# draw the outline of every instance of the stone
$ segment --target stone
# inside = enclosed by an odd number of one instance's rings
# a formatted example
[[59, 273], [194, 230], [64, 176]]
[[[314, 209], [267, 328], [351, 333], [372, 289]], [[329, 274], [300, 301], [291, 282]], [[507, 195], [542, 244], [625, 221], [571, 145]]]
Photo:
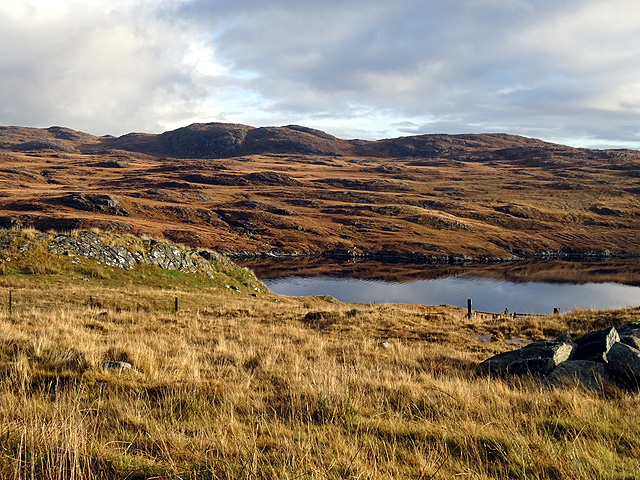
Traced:
[[124, 361], [116, 361], [110, 360], [112, 361], [103, 361], [101, 365], [102, 370], [106, 371], [117, 370], [121, 371], [126, 370], [131, 370], [133, 367], [131, 363]]
[[[205, 271], [210, 279], [216, 278], [211, 271], [211, 263], [219, 263], [225, 265], [231, 265], [229, 259], [216, 252], [205, 250], [195, 250], [185, 251], [173, 245], [155, 241], [151, 241], [149, 249], [144, 255], [139, 252], [133, 253], [119, 245], [111, 246], [103, 242], [100, 236], [90, 231], [82, 231], [76, 235], [62, 234], [56, 236], [49, 242], [48, 249], [52, 253], [71, 256], [79, 256], [94, 260], [99, 264], [103, 264], [125, 270], [129, 270], [140, 263], [152, 264], [167, 270], [177, 270], [187, 273], [196, 273], [199, 269]], [[0, 237], [0, 248], [4, 243], [11, 244], [4, 237]]]
[[163, 269], [170, 270], [178, 270], [184, 272], [193, 272], [197, 271], [197, 268], [190, 256], [175, 246], [156, 242], [152, 246], [148, 256], [148, 262], [156, 265]]
[[616, 327], [616, 329], [621, 338], [624, 336], [635, 336], [640, 338], [640, 320], [635, 320], [633, 321], [627, 322]]
[[288, 175], [282, 173], [270, 171], [266, 171], [262, 172], [256, 172], [246, 175], [246, 179], [250, 182], [254, 184], [261, 184], [279, 186], [286, 186], [297, 185], [300, 183]]
[[67, 254], [71, 253], [103, 263], [109, 266], [128, 270], [134, 267], [138, 263], [133, 255], [126, 249], [118, 245], [111, 247], [103, 243], [98, 234], [88, 231], [78, 233], [76, 238], [69, 235], [58, 235], [54, 240], [49, 243], [48, 248], [50, 252], [58, 254]]
[[94, 212], [101, 212], [113, 215], [127, 216], [131, 215], [124, 208], [116, 197], [108, 194], [99, 194], [75, 192], [63, 197], [61, 201], [63, 205], [79, 210]]
[[607, 362], [607, 353], [613, 344], [620, 341], [620, 337], [616, 328], [608, 328], [602, 330], [591, 332], [585, 335], [576, 341], [578, 347], [574, 359], [577, 360], [585, 360], [603, 362]]
[[611, 378], [605, 364], [586, 360], [568, 360], [558, 365], [545, 379], [545, 383], [549, 386], [554, 386], [571, 385], [569, 386], [582, 385], [591, 391], [601, 391], [606, 383], [610, 382]]
[[511, 375], [523, 376], [529, 374], [536, 376], [546, 376], [561, 363], [572, 358], [576, 348], [576, 344], [571, 339], [568, 333], [553, 341], [536, 342], [519, 349], [498, 354], [482, 362], [478, 367], [478, 374], [500, 377]]
[[621, 343], [623, 343], [639, 350], [640, 350], [640, 338], [635, 336], [623, 336], [625, 337], [621, 337]]
[[608, 360], [607, 367], [608, 371], [622, 381], [629, 387], [635, 391], [640, 390], [640, 350], [623, 343], [617, 342], [611, 347], [607, 356]]
[[631, 346], [635, 348], [640, 348], [640, 321], [636, 320], [634, 321], [630, 321], [616, 327], [616, 329], [620, 337], [620, 341]]

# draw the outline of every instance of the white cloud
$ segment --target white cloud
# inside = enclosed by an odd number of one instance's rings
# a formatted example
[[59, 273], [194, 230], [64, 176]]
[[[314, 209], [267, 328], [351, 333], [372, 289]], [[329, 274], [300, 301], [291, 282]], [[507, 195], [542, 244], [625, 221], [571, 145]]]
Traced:
[[95, 133], [157, 132], [197, 121], [225, 121], [262, 125], [302, 123], [342, 136], [373, 138], [411, 133], [503, 131], [555, 140], [639, 145], [637, 116], [640, 109], [640, 7], [632, 0], [431, 0], [366, 1], [256, 0], [237, 1], [225, 0], [32, 0], [0, 3], [0, 123], [39, 126], [60, 124]]

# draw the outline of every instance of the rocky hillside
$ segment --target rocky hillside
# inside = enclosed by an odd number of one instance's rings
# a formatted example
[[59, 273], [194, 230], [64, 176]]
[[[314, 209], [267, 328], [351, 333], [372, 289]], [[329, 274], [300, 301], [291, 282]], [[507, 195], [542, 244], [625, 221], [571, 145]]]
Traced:
[[[190, 248], [148, 238], [129, 235], [120, 235], [97, 231], [77, 231], [65, 233], [45, 233], [28, 230], [0, 230], [0, 275], [11, 274], [39, 274], [62, 275], [69, 279], [77, 277], [87, 281], [92, 278], [98, 278], [115, 280], [121, 278], [129, 282], [134, 278], [138, 281], [150, 272], [154, 282], [170, 279], [165, 287], [179, 279], [191, 283], [205, 282], [209, 287], [218, 287], [255, 296], [270, 293], [251, 271], [236, 265], [224, 256], [210, 250]], [[157, 275], [159, 271], [167, 274]], [[128, 276], [123, 272], [131, 272]]]
[[491, 260], [528, 256], [534, 258], [598, 257], [640, 255], [640, 240], [635, 233], [639, 227], [640, 155], [637, 151], [579, 149], [506, 134], [450, 135], [423, 135], [373, 141], [339, 139], [321, 131], [299, 126], [253, 128], [245, 125], [213, 123], [192, 125], [158, 135], [134, 133], [118, 137], [98, 137], [60, 127], [47, 128], [0, 127], [0, 227], [34, 227], [43, 231], [98, 228], [120, 232], [147, 233], [197, 247], [209, 247], [237, 255], [324, 255], [336, 257], [368, 257], [454, 263], [473, 257]]
[[157, 135], [140, 133], [131, 133], [116, 138], [111, 136], [98, 137], [62, 127], [52, 127], [45, 129], [17, 127], [0, 127], [0, 149], [12, 151], [49, 150], [67, 153], [107, 153], [113, 149], [164, 157], [213, 159], [249, 155], [272, 154], [317, 155], [388, 158], [403, 157], [436, 158], [442, 156], [458, 156], [478, 152], [483, 155], [498, 150], [498, 156], [518, 156], [521, 149], [537, 149], [541, 151], [576, 150], [535, 139], [503, 134], [457, 135], [420, 135], [374, 141], [340, 139], [319, 130], [296, 125], [257, 128], [240, 124], [208, 123], [191, 125]]

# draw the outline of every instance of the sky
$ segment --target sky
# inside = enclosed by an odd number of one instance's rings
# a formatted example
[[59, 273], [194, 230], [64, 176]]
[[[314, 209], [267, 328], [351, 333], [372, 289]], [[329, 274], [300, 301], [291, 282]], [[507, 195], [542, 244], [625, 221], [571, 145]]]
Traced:
[[0, 125], [43, 127], [59, 125], [98, 135], [137, 132], [159, 133], [197, 122], [226, 122], [260, 126], [298, 124], [320, 129], [342, 138], [375, 139], [429, 133], [512, 133], [580, 147], [607, 148], [640, 148], [640, 2], [633, 0], [103, 0], [0, 0]]

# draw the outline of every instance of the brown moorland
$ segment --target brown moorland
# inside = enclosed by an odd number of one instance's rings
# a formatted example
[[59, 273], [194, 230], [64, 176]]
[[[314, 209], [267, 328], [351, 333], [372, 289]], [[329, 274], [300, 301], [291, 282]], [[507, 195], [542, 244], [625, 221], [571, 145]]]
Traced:
[[123, 232], [147, 233], [194, 246], [208, 247], [234, 254], [332, 254], [337, 256], [378, 255], [431, 261], [456, 256], [511, 258], [517, 256], [640, 255], [639, 227], [640, 153], [632, 150], [599, 150], [579, 149], [506, 134], [450, 135], [424, 135], [374, 141], [341, 140], [323, 132], [299, 126], [255, 128], [240, 124], [196, 124], [158, 135], [136, 133], [117, 137], [97, 137], [58, 126], [45, 129], [0, 126], [0, 226], [66, 229], [94, 227]]

